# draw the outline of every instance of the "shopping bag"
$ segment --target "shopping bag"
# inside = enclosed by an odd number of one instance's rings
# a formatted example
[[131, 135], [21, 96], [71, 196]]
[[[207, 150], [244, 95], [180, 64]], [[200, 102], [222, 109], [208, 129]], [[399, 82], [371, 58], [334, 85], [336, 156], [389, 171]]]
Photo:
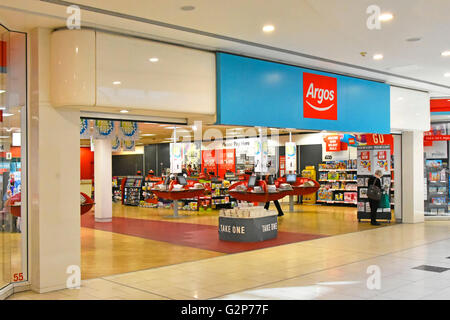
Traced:
[[376, 179], [375, 179], [373, 183], [368, 188], [367, 195], [369, 199], [374, 200], [381, 200], [382, 193], [381, 189], [377, 186], [375, 185]]
[[384, 209], [385, 208], [390, 208], [390, 199], [388, 194], [387, 193], [383, 193], [380, 199], [380, 202], [379, 207]]

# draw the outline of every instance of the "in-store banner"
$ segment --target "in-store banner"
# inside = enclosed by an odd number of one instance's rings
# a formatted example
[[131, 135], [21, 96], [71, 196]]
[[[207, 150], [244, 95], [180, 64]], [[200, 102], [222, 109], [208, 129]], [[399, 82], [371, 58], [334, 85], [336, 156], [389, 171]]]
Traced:
[[343, 142], [344, 143], [349, 146], [352, 147], [357, 147], [359, 144], [356, 136], [355, 136], [348, 134], [344, 134], [341, 139], [341, 146]]
[[94, 120], [94, 139], [113, 139], [115, 135], [115, 125], [114, 121], [110, 120]]
[[119, 126], [119, 134], [122, 140], [137, 140], [139, 136], [139, 132], [138, 123], [133, 121], [120, 121]]
[[295, 142], [287, 142], [285, 145], [285, 156], [286, 154], [285, 160], [286, 164], [285, 165], [286, 169], [286, 173], [293, 173], [295, 172], [297, 168], [296, 151], [296, 146]]
[[112, 141], [111, 146], [112, 144], [112, 151], [115, 152], [119, 152], [121, 149], [121, 141], [118, 136], [119, 135], [115, 135], [115, 136]]
[[133, 140], [122, 140], [122, 150], [125, 151], [135, 151], [135, 141]]
[[269, 169], [268, 164], [268, 154], [269, 150], [267, 138], [265, 137], [260, 137], [254, 140], [255, 149], [254, 147], [255, 153], [254, 152], [255, 161], [255, 172], [258, 173], [263, 173], [263, 174], [267, 173]]
[[347, 144], [342, 142], [343, 135], [328, 135], [324, 137], [324, 141], [326, 146], [326, 152], [338, 152], [348, 150]]
[[173, 173], [181, 173], [182, 171], [182, 164], [183, 160], [182, 153], [182, 145], [179, 143], [171, 143], [170, 146], [170, 172]]
[[205, 168], [207, 173], [212, 172], [214, 172], [214, 175], [217, 175], [217, 167], [216, 154], [216, 150], [202, 150], [202, 156], [201, 163], [202, 161], [201, 170], [203, 174], [205, 170]]
[[217, 160], [218, 166], [218, 173], [219, 177], [224, 178], [224, 176], [227, 172], [228, 171], [234, 173], [235, 173], [236, 168], [235, 163], [235, 158], [236, 150], [234, 149], [220, 149], [222, 150], [217, 150], [218, 162]]
[[188, 143], [183, 143], [183, 148], [182, 153], [184, 160], [184, 162], [186, 166], [191, 165], [192, 169], [196, 169], [200, 167], [201, 163], [201, 143], [199, 142], [190, 143], [192, 142], [186, 142]]
[[89, 121], [88, 119], [80, 119], [80, 139], [88, 139], [90, 138], [90, 134]]

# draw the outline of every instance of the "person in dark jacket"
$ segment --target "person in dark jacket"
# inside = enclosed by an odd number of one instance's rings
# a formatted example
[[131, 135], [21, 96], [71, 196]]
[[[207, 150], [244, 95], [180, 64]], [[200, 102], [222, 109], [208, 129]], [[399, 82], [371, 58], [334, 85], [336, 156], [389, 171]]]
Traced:
[[[377, 200], [369, 199], [370, 206], [371, 210], [371, 224], [376, 226], [380, 225], [380, 223], [376, 221], [376, 217], [377, 211], [379, 207], [379, 200]], [[383, 174], [381, 170], [376, 170], [374, 176], [370, 177], [368, 181], [368, 186], [370, 186], [373, 184], [381, 189], [381, 178]]]

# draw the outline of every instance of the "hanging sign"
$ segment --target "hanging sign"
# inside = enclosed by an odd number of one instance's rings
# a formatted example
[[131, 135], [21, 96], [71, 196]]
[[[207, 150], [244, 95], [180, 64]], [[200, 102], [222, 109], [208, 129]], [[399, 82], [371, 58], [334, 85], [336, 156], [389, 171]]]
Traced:
[[122, 140], [122, 150], [125, 151], [135, 151], [135, 141], [133, 140]]
[[180, 143], [171, 143], [170, 146], [170, 172], [173, 173], [181, 173], [182, 171], [182, 147]]
[[286, 173], [293, 173], [295, 172], [297, 168], [296, 153], [296, 146], [295, 142], [288, 142], [285, 144], [285, 148], [286, 160], [285, 158], [286, 164]]
[[94, 123], [94, 138], [97, 139], [113, 139], [114, 135], [115, 128], [114, 121], [108, 120], [95, 120]]
[[197, 169], [201, 164], [201, 152], [200, 154], [201, 147], [201, 143], [199, 142], [195, 142], [191, 143], [190, 142], [186, 143], [183, 143], [183, 150], [182, 152], [184, 156], [184, 162], [186, 166], [191, 165], [192, 169]]
[[268, 160], [268, 143], [266, 138], [260, 137], [257, 140], [256, 138], [254, 143], [255, 147], [255, 172], [260, 173], [266, 173], [268, 172], [268, 168], [267, 164]]
[[[326, 146], [326, 152], [338, 152], [342, 150], [343, 149], [341, 145], [341, 136], [339, 135], [329, 135], [324, 138], [324, 139]], [[346, 147], [344, 147], [345, 149], [343, 150], [346, 150]]]
[[115, 152], [119, 152], [121, 148], [121, 142], [118, 136], [119, 135], [115, 135], [115, 137], [112, 141], [112, 151]]
[[80, 139], [88, 139], [90, 138], [89, 125], [89, 120], [87, 119], [80, 119]]
[[128, 139], [137, 140], [137, 139], [139, 135], [138, 123], [133, 121], [120, 121], [119, 128], [119, 132], [122, 139]]

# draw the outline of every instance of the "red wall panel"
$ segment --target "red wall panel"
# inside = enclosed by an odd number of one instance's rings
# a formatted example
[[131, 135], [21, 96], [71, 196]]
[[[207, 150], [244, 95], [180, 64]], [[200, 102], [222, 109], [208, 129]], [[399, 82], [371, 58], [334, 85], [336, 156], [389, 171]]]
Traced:
[[80, 179], [94, 179], [94, 154], [89, 147], [81, 147], [80, 150]]

